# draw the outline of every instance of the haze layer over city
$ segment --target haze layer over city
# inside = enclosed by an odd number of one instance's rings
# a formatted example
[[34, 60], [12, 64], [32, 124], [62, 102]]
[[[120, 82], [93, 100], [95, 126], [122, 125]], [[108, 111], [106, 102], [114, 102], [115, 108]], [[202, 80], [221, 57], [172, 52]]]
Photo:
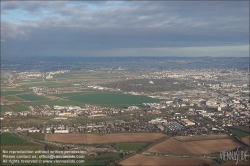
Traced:
[[166, 165], [249, 165], [249, 124], [250, 113], [249, 86], [249, 1], [1, 1], [1, 107], [0, 118], [1, 154], [1, 165], [84, 165], [99, 166]]

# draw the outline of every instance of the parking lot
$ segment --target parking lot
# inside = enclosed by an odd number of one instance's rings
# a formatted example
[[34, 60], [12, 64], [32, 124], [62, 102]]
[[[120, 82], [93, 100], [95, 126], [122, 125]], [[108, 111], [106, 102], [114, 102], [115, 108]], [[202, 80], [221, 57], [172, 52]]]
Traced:
[[166, 123], [162, 124], [169, 130], [172, 131], [176, 131], [185, 129], [185, 127], [177, 122], [168, 122], [170, 123]]

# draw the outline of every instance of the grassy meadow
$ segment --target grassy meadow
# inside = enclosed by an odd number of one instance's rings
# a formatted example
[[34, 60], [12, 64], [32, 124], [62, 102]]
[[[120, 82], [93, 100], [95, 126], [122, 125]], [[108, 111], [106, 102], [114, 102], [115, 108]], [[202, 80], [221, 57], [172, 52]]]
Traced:
[[84, 94], [76, 96], [71, 96], [67, 98], [72, 101], [80, 102], [84, 103], [97, 105], [110, 107], [121, 108], [133, 105], [139, 105], [142, 103], [154, 102], [158, 102], [161, 100], [142, 96], [136, 96], [127, 94], [109, 93], [92, 93], [88, 94]]
[[19, 91], [15, 90], [14, 91], [12, 90], [1, 90], [1, 96], [14, 95], [26, 93], [28, 92], [21, 90], [17, 90]]
[[23, 94], [21, 95], [15, 95], [18, 97], [22, 99], [30, 101], [34, 101], [47, 100], [47, 98], [42, 96], [39, 96], [31, 94]]
[[131, 151], [139, 151], [148, 146], [150, 144], [148, 143], [118, 143], [117, 145], [116, 143], [116, 148], [120, 150]]
[[11, 110], [6, 106], [2, 106], [1, 104], [0, 109], [1, 111], [0, 112], [2, 113], [6, 112], [10, 112]]
[[31, 144], [31, 143], [27, 141], [17, 137], [17, 136], [14, 135], [10, 133], [6, 132], [5, 132], [0, 135], [1, 137], [1, 145], [14, 145], [12, 144], [19, 145], [26, 145]]

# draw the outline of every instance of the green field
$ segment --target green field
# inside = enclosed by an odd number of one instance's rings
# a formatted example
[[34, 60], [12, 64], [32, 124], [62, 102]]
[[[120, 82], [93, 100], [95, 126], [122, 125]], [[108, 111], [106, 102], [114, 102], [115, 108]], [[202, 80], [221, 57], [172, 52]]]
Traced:
[[43, 133], [29, 133], [26, 135], [26, 139], [27, 138], [34, 140], [44, 140], [44, 138], [45, 134]]
[[139, 151], [148, 146], [150, 144], [148, 143], [118, 143], [117, 145], [116, 143], [116, 148], [120, 150], [133, 151]]
[[22, 83], [29, 82], [29, 83], [36, 82], [42, 82], [43, 79], [41, 78], [28, 78], [30, 79], [22, 80], [18, 83]]
[[226, 127], [226, 129], [230, 131], [232, 133], [236, 135], [237, 135], [237, 136], [242, 138], [243, 137], [249, 136], [250, 134], [246, 132], [241, 131], [239, 130]]
[[123, 158], [123, 154], [110, 154], [108, 155], [104, 155], [93, 157], [86, 157], [85, 159], [86, 163], [83, 165], [87, 164], [85, 165], [91, 166], [89, 165], [94, 166], [103, 165], [103, 166], [107, 165], [112, 162], [116, 160], [118, 160], [122, 158]]
[[61, 80], [66, 80], [67, 82], [67, 79], [81, 79], [85, 80], [85, 78], [88, 79], [105, 78], [115, 78], [113, 77], [118, 78], [120, 75], [121, 79], [123, 77], [125, 77], [123, 73], [94, 73], [86, 72], [82, 72], [80, 73], [74, 73], [73, 75], [73, 73], [61, 75], [56, 75], [55, 74], [54, 79]]
[[84, 105], [82, 104], [77, 102], [62, 100], [58, 100], [54, 101], [43, 101], [35, 102], [31, 102], [21, 103], [27, 106], [36, 106], [47, 105], [51, 107], [55, 105], [65, 106], [70, 105]]
[[32, 101], [47, 100], [48, 100], [46, 97], [34, 95], [32, 94], [25, 94], [21, 95], [15, 95], [18, 97], [25, 100]]
[[1, 76], [1, 80], [8, 80], [8, 77]]
[[18, 119], [15, 120], [15, 122], [19, 127], [21, 124], [25, 126], [29, 125], [27, 126], [31, 125], [36, 126], [34, 125], [39, 125], [45, 122], [50, 119], [52, 118], [50, 117], [42, 117], [38, 119], [34, 118], [31, 118], [26, 120]]
[[1, 91], [23, 91], [19, 88], [15, 87], [3, 86], [5, 85], [1, 86]]
[[4, 112], [10, 112], [11, 110], [6, 106], [2, 106], [0, 107], [1, 109], [0, 113], [1, 111], [1, 113]]
[[3, 97], [7, 100], [12, 101], [24, 101], [24, 100], [13, 95], [9, 96], [7, 96]]
[[66, 93], [58, 94], [54, 94], [54, 96], [62, 98], [66, 98], [70, 97], [75, 96], [83, 95], [83, 92], [75, 92], [73, 93]]
[[65, 81], [66, 82], [56, 82], [56, 80], [52, 81], [48, 81], [44, 82], [40, 81], [36, 82], [21, 82], [20, 85], [24, 86], [22, 87], [29, 86], [27, 87], [42, 86], [52, 88], [58, 87], [62, 87], [68, 84], [69, 86], [70, 82], [69, 83]]
[[77, 92], [62, 93], [60, 94], [54, 94], [52, 95], [60, 98], [66, 98], [67, 99], [69, 97], [83, 95], [93, 93], [100, 93], [100, 91], [99, 90], [91, 89], [82, 89], [81, 91]]
[[12, 110], [17, 112], [20, 111], [27, 111], [30, 109], [26, 106], [20, 105], [16, 106], [12, 105], [14, 106], [11, 106]]
[[1, 96], [13, 95], [26, 93], [28, 92], [24, 91], [20, 91], [22, 90], [18, 91], [1, 91]]
[[31, 144], [31, 143], [27, 141], [17, 137], [14, 135], [10, 133], [5, 132], [1, 134], [1, 145], [26, 145]]
[[154, 102], [158, 102], [161, 100], [142, 96], [136, 96], [127, 94], [109, 93], [93, 93], [91, 94], [86, 94], [75, 96], [68, 97], [69, 100], [74, 101], [97, 105], [104, 106], [112, 107], [121, 108], [133, 105], [138, 105], [142, 103], [149, 103]]

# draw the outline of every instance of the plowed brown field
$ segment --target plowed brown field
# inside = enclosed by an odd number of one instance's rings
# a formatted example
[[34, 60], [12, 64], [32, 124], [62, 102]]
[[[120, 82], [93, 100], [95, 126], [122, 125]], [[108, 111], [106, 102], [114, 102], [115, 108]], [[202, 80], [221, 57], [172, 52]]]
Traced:
[[250, 146], [250, 136], [246, 136], [248, 137], [241, 138], [244, 143]]
[[183, 165], [189, 166], [190, 165], [194, 166], [195, 165], [202, 165], [206, 163], [208, 164], [212, 164], [212, 161], [209, 159], [194, 159], [176, 158], [172, 158], [156, 156], [147, 156], [139, 154], [137, 154], [133, 156], [126, 159], [119, 163], [120, 164], [123, 166], [142, 166], [147, 165], [154, 166], [158, 165], [159, 166], [164, 166]]
[[45, 140], [48, 141], [66, 143], [86, 144], [99, 144], [108, 143], [127, 142], [151, 142], [155, 140], [159, 139], [165, 136], [167, 136], [161, 133], [115, 133], [113, 134], [104, 134], [100, 135], [96, 134], [46, 134], [45, 136]]
[[244, 146], [239, 144], [238, 143], [231, 139], [227, 139], [209, 140], [198, 141], [186, 142], [180, 142], [172, 138], [171, 138], [154, 146], [148, 149], [147, 151], [150, 152], [166, 153], [171, 154], [209, 154], [219, 152], [225, 150], [232, 150], [238, 147], [239, 146]]

